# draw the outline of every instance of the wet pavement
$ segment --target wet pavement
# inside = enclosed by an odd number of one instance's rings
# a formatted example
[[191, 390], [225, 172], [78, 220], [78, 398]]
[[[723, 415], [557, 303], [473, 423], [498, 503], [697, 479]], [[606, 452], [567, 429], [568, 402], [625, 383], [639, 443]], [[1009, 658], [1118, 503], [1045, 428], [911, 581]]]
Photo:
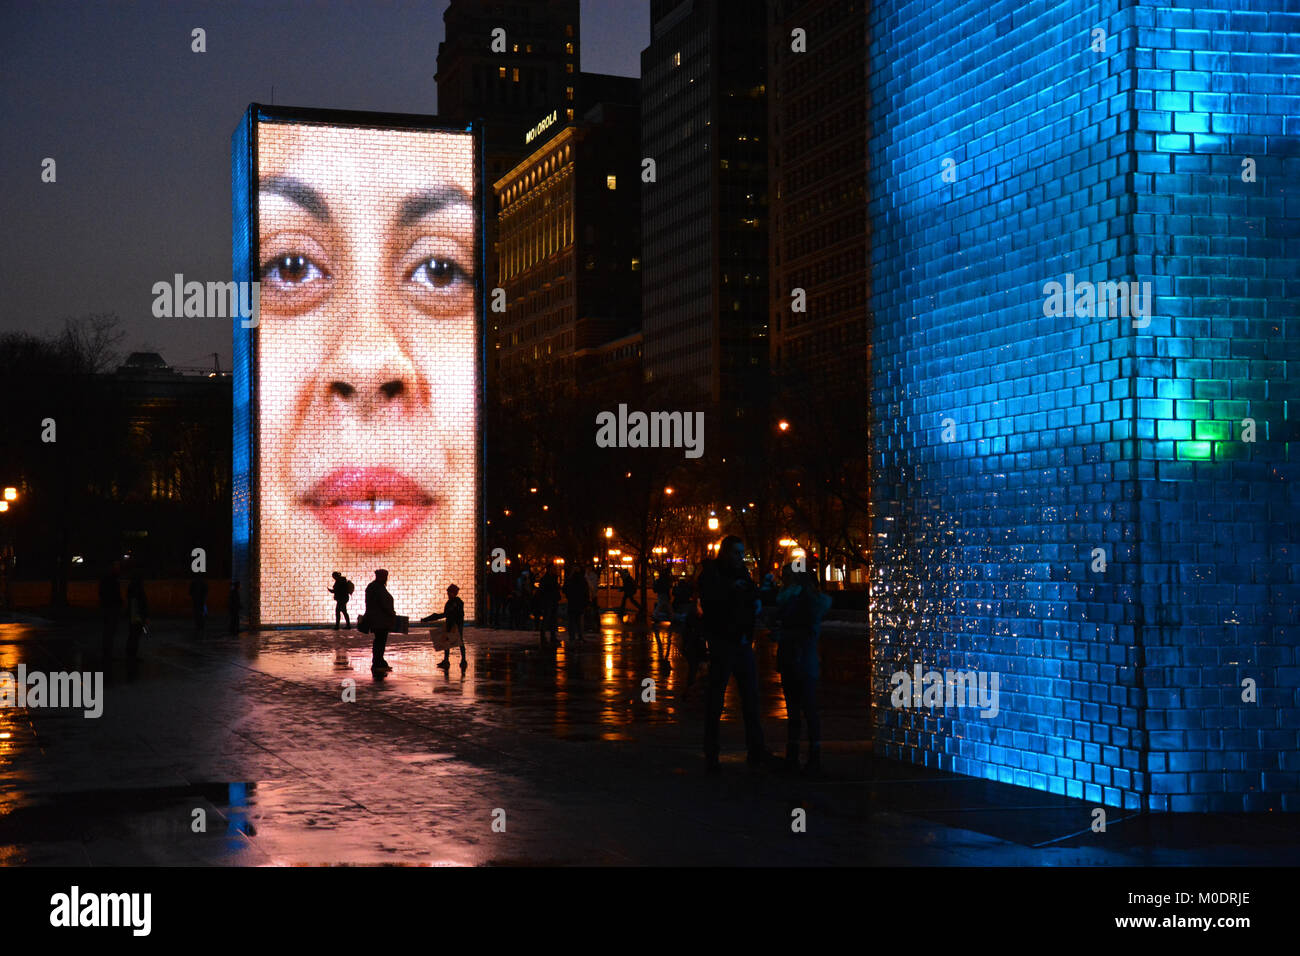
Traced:
[[[723, 774], [705, 777], [701, 751], [705, 670], [692, 685], [680, 654], [663, 661], [647, 634], [625, 630], [607, 614], [600, 634], [579, 645], [540, 651], [535, 633], [467, 628], [468, 666], [440, 670], [425, 628], [389, 639], [390, 675], [378, 680], [369, 671], [369, 639], [355, 632], [285, 631], [195, 639], [181, 622], [159, 624], [136, 667], [115, 660], [107, 670], [103, 717], [88, 720], [78, 711], [0, 707], [0, 863], [29, 865], [291, 865], [344, 864], [487, 865], [1238, 865], [1295, 863], [1300, 834], [1295, 816], [1141, 816], [1111, 808], [1106, 833], [1091, 832], [1092, 806], [1084, 802], [875, 758], [870, 748], [867, 643], [852, 631], [824, 638], [824, 774], [814, 780], [747, 768], [733, 689], [723, 724]], [[0, 671], [97, 669], [98, 624], [89, 618], [78, 624], [0, 623]], [[784, 749], [784, 715], [771, 645], [759, 646], [765, 729], [771, 750]], [[646, 678], [654, 679], [655, 701], [642, 700]], [[801, 810], [807, 832], [791, 830]]]

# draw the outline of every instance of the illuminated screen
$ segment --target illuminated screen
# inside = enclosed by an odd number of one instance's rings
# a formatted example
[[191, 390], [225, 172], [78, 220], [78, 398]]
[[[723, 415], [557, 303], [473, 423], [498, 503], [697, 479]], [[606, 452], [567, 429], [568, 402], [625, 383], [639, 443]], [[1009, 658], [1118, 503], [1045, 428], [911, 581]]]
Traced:
[[252, 261], [260, 284], [260, 315], [251, 350], [255, 426], [251, 577], [261, 624], [332, 621], [331, 573], [338, 570], [356, 586], [349, 608], [354, 619], [364, 608], [364, 590], [378, 568], [386, 568], [397, 614], [417, 619], [443, 607], [448, 584], [457, 584], [469, 614], [475, 607], [478, 441], [478, 326], [475, 135], [470, 132], [270, 121], [254, 119], [257, 229]]

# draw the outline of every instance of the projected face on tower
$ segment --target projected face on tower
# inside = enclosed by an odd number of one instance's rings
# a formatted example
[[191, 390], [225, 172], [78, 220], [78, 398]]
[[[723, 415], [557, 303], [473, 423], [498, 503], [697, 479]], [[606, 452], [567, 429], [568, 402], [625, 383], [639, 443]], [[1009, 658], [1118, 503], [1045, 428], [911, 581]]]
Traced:
[[438, 606], [448, 584], [457, 583], [464, 597], [474, 586], [477, 404], [474, 176], [473, 138], [467, 133], [261, 122], [257, 132], [260, 323], [257, 329], [259, 546], [261, 617], [266, 623], [325, 620], [331, 599], [325, 589], [335, 568], [357, 582], [370, 581], [374, 568], [386, 567], [398, 614], [423, 615]]

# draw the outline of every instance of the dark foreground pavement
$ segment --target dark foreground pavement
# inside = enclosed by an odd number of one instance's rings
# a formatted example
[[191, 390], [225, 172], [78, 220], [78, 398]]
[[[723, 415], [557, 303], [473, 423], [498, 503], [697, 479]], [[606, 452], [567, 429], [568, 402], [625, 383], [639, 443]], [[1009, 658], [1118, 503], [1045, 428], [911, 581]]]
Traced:
[[[705, 777], [701, 752], [704, 674], [688, 687], [685, 662], [675, 655], [665, 667], [646, 634], [621, 630], [609, 614], [602, 635], [579, 646], [540, 651], [533, 633], [468, 629], [468, 667], [439, 670], [425, 630], [389, 641], [390, 676], [378, 681], [369, 673], [369, 639], [355, 632], [285, 631], [195, 640], [179, 622], [152, 634], [137, 667], [115, 660], [108, 669], [103, 717], [86, 720], [80, 712], [0, 707], [0, 862], [13, 865], [572, 864], [711, 865], [1292, 865], [1300, 856], [1300, 822], [1293, 817], [1141, 816], [1111, 808], [1106, 833], [1091, 832], [1092, 805], [1025, 789], [931, 771], [873, 757], [868, 741], [867, 650], [860, 636], [827, 636], [824, 653], [825, 775], [814, 780], [746, 767], [742, 732], [731, 694], [723, 730], [723, 774]], [[31, 621], [0, 624], [0, 671], [98, 668], [96, 622], [55, 624]], [[783, 712], [769, 645], [761, 648], [765, 725], [771, 750], [784, 749]], [[654, 678], [656, 701], [642, 701], [643, 679]], [[806, 814], [806, 833], [791, 831], [796, 810]], [[337, 640], [347, 649], [348, 665], [336, 666]], [[344, 701], [347, 680], [355, 681], [355, 701]]]

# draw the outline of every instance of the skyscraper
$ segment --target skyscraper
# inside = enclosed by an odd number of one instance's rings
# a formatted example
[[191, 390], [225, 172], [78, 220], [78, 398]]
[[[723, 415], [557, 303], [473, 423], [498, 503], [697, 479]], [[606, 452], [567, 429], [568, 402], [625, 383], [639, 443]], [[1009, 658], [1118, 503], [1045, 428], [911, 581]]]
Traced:
[[[769, 4], [769, 154], [771, 363], [788, 387], [800, 390], [799, 401], [860, 397], [868, 366], [867, 330], [866, 125], [866, 0], [780, 0]], [[802, 312], [793, 308], [802, 289]], [[865, 403], [854, 405], [865, 415]]]
[[655, 181], [641, 183], [644, 358], [647, 384], [671, 392], [683, 402], [718, 405], [726, 419], [742, 416], [767, 367], [767, 116], [765, 19], [754, 14], [753, 4], [732, 0], [651, 0], [652, 43], [642, 53], [642, 153], [654, 163]]
[[[444, 14], [445, 38], [439, 45], [436, 76], [439, 118], [448, 123], [466, 123], [477, 118], [483, 120], [487, 182], [494, 182], [539, 144], [524, 141], [528, 131], [555, 110], [560, 124], [573, 119], [580, 68], [579, 0], [513, 0], [509, 3], [491, 3], [480, 0], [452, 0]], [[504, 51], [493, 50], [494, 40], [504, 45]]]

